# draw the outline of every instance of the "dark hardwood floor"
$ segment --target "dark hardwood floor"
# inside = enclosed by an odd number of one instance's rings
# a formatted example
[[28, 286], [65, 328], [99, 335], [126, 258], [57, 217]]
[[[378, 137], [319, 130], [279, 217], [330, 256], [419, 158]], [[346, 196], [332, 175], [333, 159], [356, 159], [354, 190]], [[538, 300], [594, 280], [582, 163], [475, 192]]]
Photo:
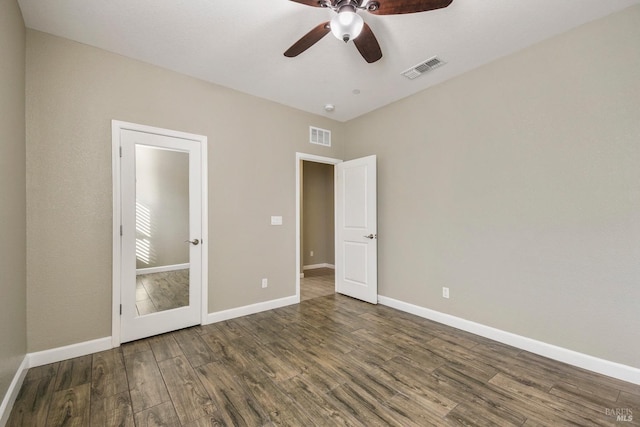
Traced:
[[[335, 294], [305, 300], [299, 304], [214, 324], [190, 328], [122, 345], [120, 348], [30, 369], [12, 412], [8, 426], [314, 426], [509, 426], [640, 426], [640, 386], [598, 375], [380, 305], [372, 305]], [[632, 422], [616, 421], [616, 413], [632, 417]]]

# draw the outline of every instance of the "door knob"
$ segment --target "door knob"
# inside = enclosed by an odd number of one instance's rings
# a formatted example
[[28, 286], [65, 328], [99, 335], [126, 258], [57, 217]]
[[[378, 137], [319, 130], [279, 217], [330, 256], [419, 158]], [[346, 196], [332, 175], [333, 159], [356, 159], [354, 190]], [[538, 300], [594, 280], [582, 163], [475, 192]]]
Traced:
[[377, 239], [377, 234], [371, 234], [367, 235], [363, 236], [363, 237], [373, 240], [373, 239]]
[[197, 239], [193, 239], [195, 240], [186, 240], [185, 243], [190, 243], [195, 246], [199, 244], [201, 242]]

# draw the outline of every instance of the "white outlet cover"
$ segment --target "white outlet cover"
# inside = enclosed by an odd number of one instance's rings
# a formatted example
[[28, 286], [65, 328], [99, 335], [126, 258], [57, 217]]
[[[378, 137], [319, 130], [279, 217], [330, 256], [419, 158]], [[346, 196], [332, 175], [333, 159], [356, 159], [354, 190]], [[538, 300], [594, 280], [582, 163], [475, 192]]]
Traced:
[[271, 225], [282, 225], [283, 223], [283, 217], [281, 216], [271, 216]]

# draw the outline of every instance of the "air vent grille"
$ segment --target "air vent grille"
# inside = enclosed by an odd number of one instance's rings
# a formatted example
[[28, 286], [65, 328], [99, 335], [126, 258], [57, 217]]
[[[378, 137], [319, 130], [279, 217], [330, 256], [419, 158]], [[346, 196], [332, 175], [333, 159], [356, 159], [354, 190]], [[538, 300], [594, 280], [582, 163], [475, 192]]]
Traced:
[[331, 131], [311, 126], [309, 127], [310, 135], [310, 143], [324, 146], [329, 147], [331, 146]]
[[436, 57], [433, 57], [429, 59], [420, 63], [401, 73], [404, 76], [412, 80], [427, 72], [446, 64], [445, 62]]

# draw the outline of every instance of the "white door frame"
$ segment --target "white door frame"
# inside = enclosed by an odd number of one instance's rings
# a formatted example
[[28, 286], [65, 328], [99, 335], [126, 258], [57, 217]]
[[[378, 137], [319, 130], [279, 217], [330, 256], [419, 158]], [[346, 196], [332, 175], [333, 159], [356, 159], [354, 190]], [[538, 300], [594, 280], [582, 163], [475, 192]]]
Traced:
[[201, 314], [200, 319], [201, 325], [207, 317], [208, 313], [208, 218], [207, 136], [193, 134], [115, 120], [112, 120], [112, 180], [113, 202], [113, 218], [112, 237], [113, 247], [112, 270], [112, 347], [118, 347], [121, 342], [121, 319], [120, 314], [121, 292], [121, 239], [120, 232], [122, 207], [121, 202], [121, 169], [120, 146], [120, 130], [129, 130], [192, 140], [198, 142], [201, 148], [201, 164], [202, 192], [201, 196], [202, 204], [202, 244], [201, 249], [202, 253], [201, 286]]
[[[343, 160], [297, 152], [296, 152], [296, 163], [295, 167], [296, 173], [296, 265], [295, 269], [296, 273], [296, 293], [295, 297], [298, 304], [300, 301], [300, 277], [301, 273], [300, 269], [301, 253], [301, 216], [300, 218], [301, 204], [300, 191], [301, 171], [300, 167], [301, 161], [309, 161], [319, 163], [334, 165], [341, 163]], [[337, 181], [335, 178], [335, 167], [334, 170], [334, 200], [336, 195], [336, 187]], [[334, 242], [336, 235], [336, 230], [334, 227]], [[336, 212], [335, 203], [334, 204], [334, 217]]]

